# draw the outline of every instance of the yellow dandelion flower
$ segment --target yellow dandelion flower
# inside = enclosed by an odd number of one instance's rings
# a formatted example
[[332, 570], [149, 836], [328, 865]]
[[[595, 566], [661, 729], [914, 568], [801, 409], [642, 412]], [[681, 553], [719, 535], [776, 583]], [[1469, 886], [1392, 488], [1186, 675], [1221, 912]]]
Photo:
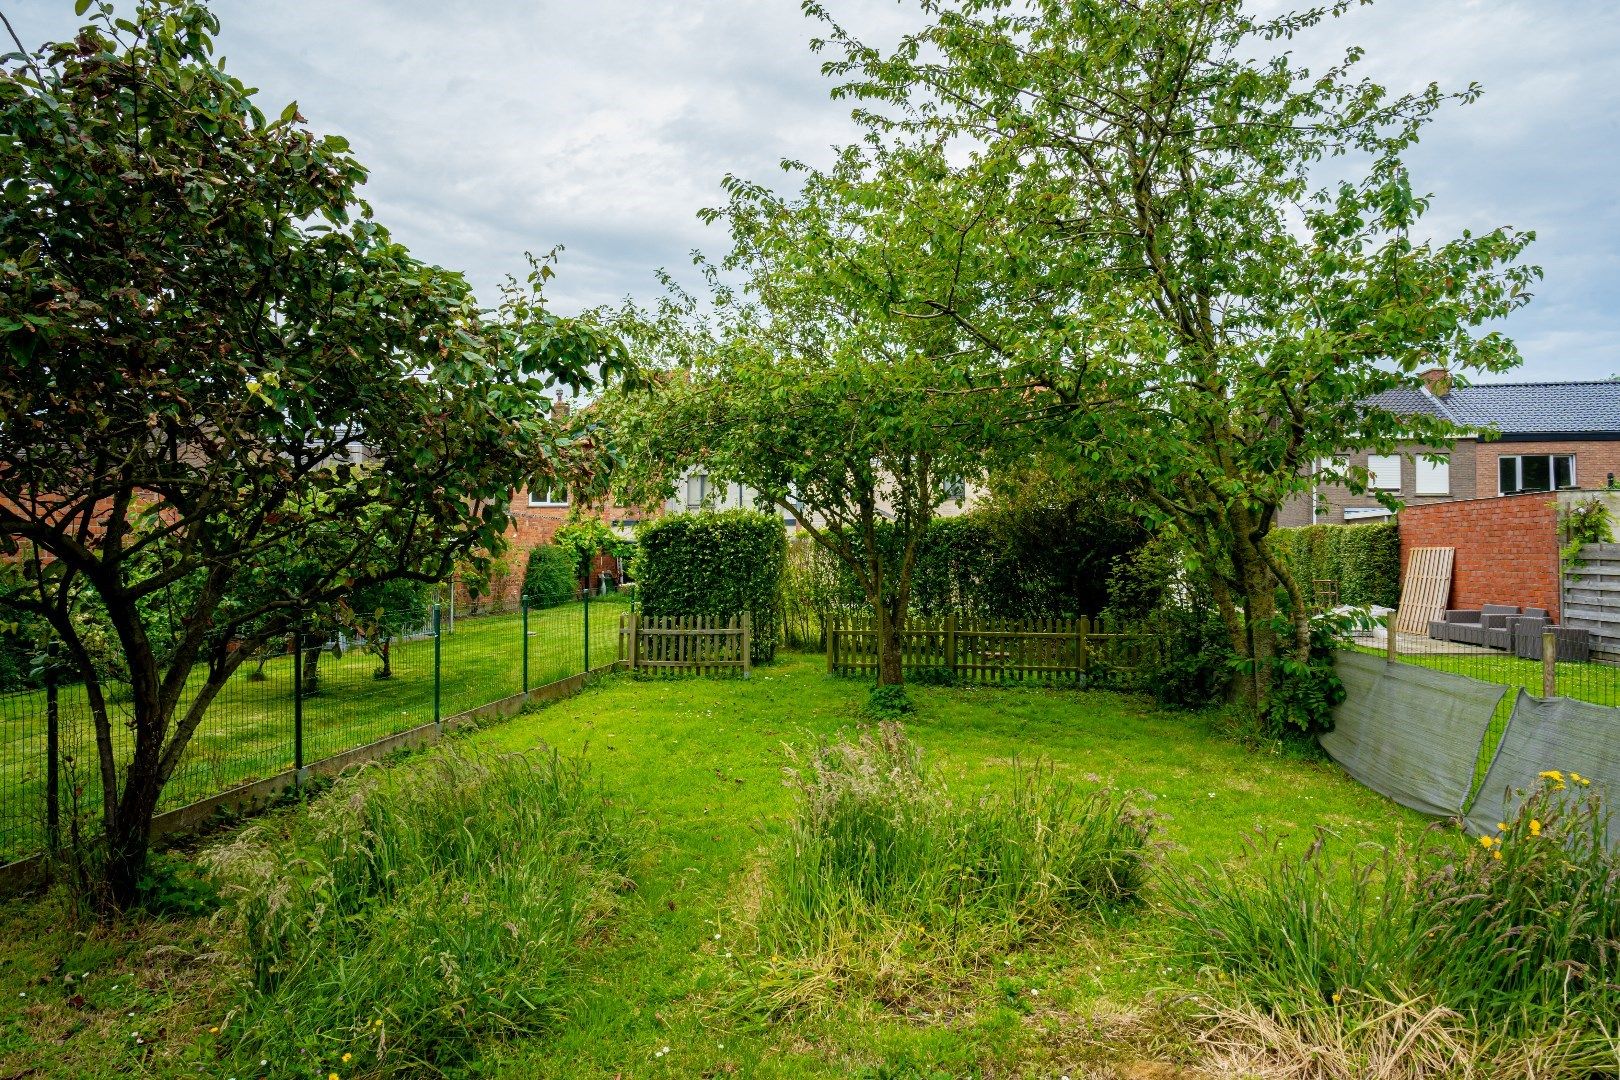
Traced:
[[1542, 829], [1542, 823], [1537, 819], [1531, 819], [1529, 823], [1529, 830], [1532, 836], [1540, 836]]
[[1481, 846], [1488, 849], [1492, 846], [1494, 842], [1493, 838], [1487, 835], [1482, 835], [1479, 839]]
[[340, 1061], [343, 1063], [348, 1063], [352, 1057], [352, 1053], [346, 1052], [341, 1056]]
[[1508, 825], [1504, 822], [1498, 822], [1497, 827], [1498, 831], [1503, 832], [1507, 831]]
[[1571, 770], [1570, 776], [1570, 780], [1580, 786], [1585, 787], [1590, 785], [1590, 780]]
[[1503, 857], [1502, 852], [1499, 850], [1494, 851], [1492, 856], [1493, 860], [1500, 861]]
[[339, 1073], [333, 1072], [329, 1074], [328, 1080], [340, 1080]]
[[1562, 772], [1558, 770], [1546, 770], [1539, 774], [1539, 778], [1560, 782], [1564, 781], [1564, 776]]
[[1336, 1004], [1341, 1001], [1341, 993], [1335, 992], [1332, 996], [1332, 1001]]

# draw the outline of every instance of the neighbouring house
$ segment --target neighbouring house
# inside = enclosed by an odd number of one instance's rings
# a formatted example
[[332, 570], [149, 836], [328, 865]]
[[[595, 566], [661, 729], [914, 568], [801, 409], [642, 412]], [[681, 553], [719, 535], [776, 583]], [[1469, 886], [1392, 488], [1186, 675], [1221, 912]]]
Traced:
[[1423, 389], [1391, 391], [1375, 399], [1379, 405], [1406, 413], [1426, 413], [1451, 420], [1468, 433], [1449, 447], [1432, 447], [1414, 443], [1389, 454], [1352, 453], [1340, 456], [1337, 463], [1367, 468], [1371, 491], [1356, 495], [1340, 484], [1324, 483], [1285, 505], [1278, 520], [1283, 526], [1353, 522], [1390, 516], [1390, 511], [1378, 502], [1377, 491], [1397, 497], [1408, 509], [1439, 503], [1552, 491], [1609, 489], [1620, 472], [1620, 381], [1507, 383], [1455, 387], [1445, 369], [1424, 372]]
[[[759, 509], [769, 511], [771, 507], [754, 488], [738, 483], [718, 483], [701, 469], [690, 469], [677, 482], [675, 493], [662, 505], [665, 514], [704, 509]], [[945, 485], [943, 503], [935, 510], [936, 516], [951, 517], [964, 513], [976, 504], [983, 493], [976, 487], [958, 480]], [[798, 527], [798, 512], [783, 512], [783, 523], [792, 536]], [[887, 518], [889, 511], [881, 501], [877, 511]]]

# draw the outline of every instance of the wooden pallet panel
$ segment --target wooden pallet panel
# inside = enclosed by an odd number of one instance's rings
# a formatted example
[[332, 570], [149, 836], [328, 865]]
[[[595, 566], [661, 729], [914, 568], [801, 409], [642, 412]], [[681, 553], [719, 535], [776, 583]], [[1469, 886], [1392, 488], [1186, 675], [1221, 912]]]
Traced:
[[1430, 621], [1441, 617], [1448, 601], [1451, 588], [1455, 554], [1455, 549], [1450, 547], [1413, 548], [1407, 565], [1397, 612], [1396, 627], [1400, 633], [1427, 634]]

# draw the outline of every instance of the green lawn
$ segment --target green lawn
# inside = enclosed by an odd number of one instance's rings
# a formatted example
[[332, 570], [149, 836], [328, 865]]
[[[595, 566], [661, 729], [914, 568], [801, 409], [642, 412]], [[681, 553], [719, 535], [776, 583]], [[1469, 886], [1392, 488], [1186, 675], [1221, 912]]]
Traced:
[[[783, 1023], [746, 1019], [725, 1005], [748, 978], [747, 923], [757, 901], [756, 871], [764, 850], [781, 836], [793, 799], [783, 782], [784, 745], [855, 726], [866, 689], [859, 682], [826, 676], [821, 657], [791, 656], [756, 671], [753, 679], [604, 680], [581, 695], [467, 736], [485, 747], [516, 750], [545, 745], [585, 754], [612, 791], [638, 814], [648, 844], [619, 922], [593, 942], [584, 991], [551, 1036], [494, 1048], [479, 1074], [517, 1077], [868, 1076], [1175, 1076], [1158, 1065], [1180, 1053], [1153, 1021], [1155, 992], [1189, 985], [1193, 976], [1168, 963], [1151, 897], [1145, 909], [1014, 955], [931, 996], [899, 1005], [853, 999]], [[1356, 841], [1388, 842], [1426, 827], [1427, 821], [1356, 785], [1331, 764], [1249, 751], [1214, 734], [1200, 717], [1160, 711], [1142, 699], [1105, 693], [1022, 689], [917, 689], [920, 710], [908, 729], [955, 786], [969, 791], [1007, 783], [1016, 760], [1047, 759], [1059, 773], [1140, 790], [1160, 815], [1164, 858], [1170, 864], [1239, 858], [1251, 840], [1302, 850], [1321, 826]], [[198, 1074], [181, 1063], [211, 1061], [211, 1028], [228, 1009], [230, 971], [205, 920], [76, 933], [61, 928], [44, 904], [10, 906], [0, 960], [0, 1075], [63, 1076]], [[64, 969], [80, 981], [63, 986]]]
[[[164, 794], [163, 809], [178, 807], [243, 783], [291, 769], [294, 763], [293, 666], [290, 656], [264, 663], [259, 681], [257, 663], [244, 664], [213, 703]], [[304, 760], [306, 764], [432, 721], [434, 644], [430, 636], [392, 645], [392, 678], [374, 679], [379, 659], [362, 649], [323, 654], [317, 665], [319, 688], [304, 704]], [[46, 745], [44, 694], [8, 694], [0, 703], [0, 864], [33, 853], [43, 845]], [[440, 715], [449, 716], [522, 691], [524, 646], [521, 616], [517, 613], [460, 619], [442, 635]], [[584, 662], [584, 608], [575, 603], [531, 612], [528, 617], [529, 686], [537, 686], [579, 673]], [[61, 691], [63, 753], [74, 761], [66, 767], [84, 783], [95, 785], [93, 730], [82, 690], [74, 686]], [[615, 657], [621, 601], [592, 602], [590, 663], [597, 667]], [[117, 724], [114, 734], [121, 751], [132, 747], [127, 728]]]

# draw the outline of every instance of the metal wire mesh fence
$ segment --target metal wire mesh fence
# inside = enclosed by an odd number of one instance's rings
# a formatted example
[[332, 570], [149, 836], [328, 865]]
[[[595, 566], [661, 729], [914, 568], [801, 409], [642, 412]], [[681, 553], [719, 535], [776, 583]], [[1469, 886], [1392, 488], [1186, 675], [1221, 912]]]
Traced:
[[[620, 612], [629, 606], [623, 593], [598, 594], [546, 608], [484, 604], [475, 616], [464, 603], [452, 621], [448, 604], [435, 606], [427, 618], [376, 619], [393, 630], [368, 639], [334, 631], [308, 632], [295, 644], [292, 634], [245, 660], [211, 703], [162, 795], [159, 811], [185, 806], [244, 784], [280, 774], [613, 662], [618, 656]], [[73, 840], [72, 829], [99, 820], [101, 789], [94, 720], [84, 687], [72, 682], [0, 693], [0, 866]], [[111, 743], [120, 773], [134, 750], [128, 687], [107, 682]], [[206, 675], [200, 668], [193, 677], [182, 709], [201, 686]]]
[[[1563, 656], [1556, 635], [1543, 647], [1541, 627], [1532, 628], [1533, 640], [1503, 636], [1500, 641], [1488, 637], [1489, 644], [1437, 640], [1430, 636], [1398, 632], [1393, 634], [1383, 625], [1358, 632], [1355, 639], [1357, 650], [1381, 654], [1399, 662], [1422, 666], [1512, 688], [1522, 688], [1535, 697], [1563, 697], [1620, 708], [1620, 665], [1605, 660], [1568, 658], [1567, 650]], [[1507, 695], [1505, 709], [1511, 712], [1513, 693]]]

